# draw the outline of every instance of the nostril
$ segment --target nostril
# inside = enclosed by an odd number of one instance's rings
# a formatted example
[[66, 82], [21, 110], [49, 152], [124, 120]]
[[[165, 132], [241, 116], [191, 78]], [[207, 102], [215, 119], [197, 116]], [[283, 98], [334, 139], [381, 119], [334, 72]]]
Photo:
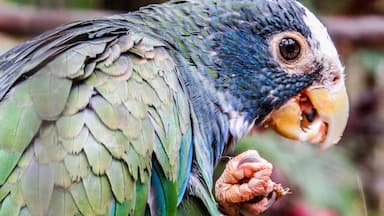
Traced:
[[333, 83], [335, 83], [339, 81], [340, 79], [340, 75], [335, 75], [332, 80]]

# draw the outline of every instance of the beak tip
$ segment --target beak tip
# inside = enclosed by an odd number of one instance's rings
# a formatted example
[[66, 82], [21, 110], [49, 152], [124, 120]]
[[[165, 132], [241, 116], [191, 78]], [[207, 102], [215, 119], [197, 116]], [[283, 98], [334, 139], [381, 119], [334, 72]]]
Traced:
[[337, 144], [338, 144], [339, 140], [340, 142], [341, 137], [340, 136], [337, 140], [329, 141], [325, 141], [325, 142], [321, 144], [320, 149], [322, 151], [324, 151]]
[[287, 103], [274, 112], [271, 116], [272, 127], [280, 134], [288, 138], [296, 140], [319, 144], [320, 150], [324, 151], [339, 142], [347, 125], [349, 113], [349, 103], [347, 93], [344, 85], [330, 91], [328, 88], [323, 87], [319, 87], [308, 89], [303, 93], [309, 98], [311, 107], [316, 109], [318, 115], [316, 120], [309, 122], [304, 122], [307, 130], [303, 130], [303, 111], [300, 102], [296, 98], [287, 102]]

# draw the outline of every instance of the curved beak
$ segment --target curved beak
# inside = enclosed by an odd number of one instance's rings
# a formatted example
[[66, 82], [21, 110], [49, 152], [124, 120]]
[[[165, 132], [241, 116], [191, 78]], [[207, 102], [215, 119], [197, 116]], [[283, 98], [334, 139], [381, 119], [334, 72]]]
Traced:
[[277, 110], [273, 111], [268, 122], [277, 132], [286, 137], [295, 140], [309, 142], [317, 144], [321, 144], [321, 148], [325, 149], [337, 143], [340, 139], [345, 129], [348, 120], [349, 110], [349, 105], [348, 98], [345, 86], [343, 82], [341, 82], [333, 86], [313, 86], [309, 87], [299, 94], [291, 99]]

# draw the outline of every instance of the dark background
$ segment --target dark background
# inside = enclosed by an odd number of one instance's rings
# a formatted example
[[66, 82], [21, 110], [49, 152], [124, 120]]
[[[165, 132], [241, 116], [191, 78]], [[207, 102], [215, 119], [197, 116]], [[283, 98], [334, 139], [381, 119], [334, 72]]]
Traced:
[[[347, 79], [346, 81], [351, 103], [350, 121], [343, 139], [339, 145], [325, 152], [321, 152], [314, 146], [296, 143], [280, 138], [272, 132], [268, 131], [245, 139], [238, 145], [237, 153], [249, 148], [254, 148], [275, 165], [274, 179], [293, 189], [293, 193], [276, 204], [266, 215], [309, 216], [355, 216], [368, 215], [377, 216], [384, 215], [384, 15], [384, 0], [321, 0], [302, 0], [303, 3], [317, 13], [328, 27], [340, 53], [346, 68]], [[134, 1], [120, 0], [0, 0], [0, 53], [4, 52], [19, 43], [50, 28], [73, 20], [135, 10], [141, 6], [151, 3], [165, 1], [153, 0], [138, 0]]]

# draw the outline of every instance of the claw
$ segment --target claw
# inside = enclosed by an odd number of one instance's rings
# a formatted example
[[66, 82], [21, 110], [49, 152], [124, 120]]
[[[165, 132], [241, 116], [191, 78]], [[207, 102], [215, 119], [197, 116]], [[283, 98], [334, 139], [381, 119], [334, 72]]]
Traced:
[[279, 184], [275, 184], [270, 178], [273, 167], [269, 162], [262, 158], [260, 156], [257, 151], [251, 150], [243, 153], [230, 160], [227, 164], [225, 170], [217, 181], [215, 186], [216, 196], [218, 202], [225, 213], [232, 216], [243, 214], [244, 215], [253, 215], [262, 213], [266, 210], [277, 200], [288, 193], [290, 189], [285, 189]]
[[248, 158], [244, 158], [239, 161], [238, 166], [241, 166], [242, 164], [249, 163], [254, 163], [259, 162], [260, 158], [261, 157], [246, 157]]

